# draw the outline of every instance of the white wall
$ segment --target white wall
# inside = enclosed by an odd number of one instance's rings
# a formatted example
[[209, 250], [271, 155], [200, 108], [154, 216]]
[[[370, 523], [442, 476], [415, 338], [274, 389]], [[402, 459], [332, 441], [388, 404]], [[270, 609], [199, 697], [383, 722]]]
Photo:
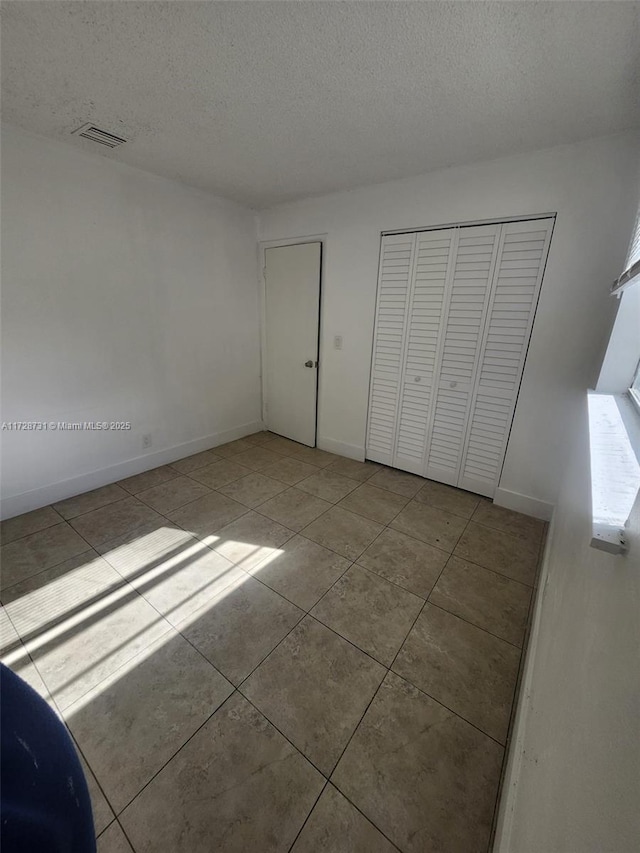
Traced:
[[[562, 461], [577, 407], [587, 386], [594, 385], [616, 306], [608, 295], [608, 284], [620, 273], [629, 242], [636, 191], [628, 176], [636, 173], [638, 135], [623, 134], [513, 157], [275, 207], [259, 214], [259, 236], [262, 241], [326, 234], [319, 405], [319, 445], [362, 459], [364, 451], [380, 231], [549, 212], [558, 214], [542, 293], [498, 496], [501, 503], [548, 517], [557, 494]], [[344, 337], [340, 352], [331, 347], [335, 334]]]
[[[635, 853], [640, 847], [640, 621], [640, 493], [626, 529], [630, 552], [619, 557], [591, 548], [591, 494], [586, 394], [574, 430], [572, 457], [564, 475], [542, 573], [537, 613], [531, 639], [494, 850], [498, 853]], [[635, 429], [630, 431], [640, 455], [640, 419], [635, 418]]]
[[[13, 128], [2, 129], [2, 420], [7, 421], [132, 421], [132, 432], [35, 433], [2, 432], [3, 515], [11, 515], [201, 449], [252, 429], [260, 422], [258, 287], [256, 281], [256, 232], [253, 212], [182, 185]], [[152, 450], [142, 451], [142, 435], [152, 433]]]

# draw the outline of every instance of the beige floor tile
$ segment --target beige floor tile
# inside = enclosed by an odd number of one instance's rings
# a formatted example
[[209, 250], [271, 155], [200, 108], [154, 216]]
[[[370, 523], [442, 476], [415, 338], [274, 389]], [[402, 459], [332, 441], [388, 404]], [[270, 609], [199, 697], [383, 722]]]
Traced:
[[426, 481], [415, 497], [416, 501], [423, 503], [454, 514], [469, 520], [482, 500], [477, 495], [434, 481]]
[[538, 544], [476, 523], [471, 521], [455, 548], [454, 555], [531, 586], [534, 584], [538, 560]]
[[251, 444], [260, 446], [265, 445], [274, 440], [277, 436], [267, 431], [263, 431], [244, 437], [244, 440]]
[[373, 542], [358, 559], [358, 563], [375, 572], [388, 580], [425, 599], [427, 598], [446, 563], [449, 555], [444, 551], [391, 528], [386, 528]]
[[186, 476], [180, 476], [166, 482], [157, 485], [138, 493], [137, 498], [157, 511], [162, 514], [191, 502], [210, 493], [210, 489], [203, 484]]
[[520, 657], [520, 650], [500, 639], [435, 606], [427, 604], [407, 638], [393, 666], [394, 671], [499, 742], [505, 743]]
[[301, 449], [306, 446], [281, 436], [276, 436], [268, 445], [268, 449], [275, 452], [280, 453], [286, 456], [293, 456]]
[[341, 458], [334, 454], [319, 449], [319, 448], [302, 447], [294, 453], [296, 458], [320, 468], [324, 468]]
[[252, 575], [304, 610], [309, 610], [350, 565], [349, 561], [311, 541], [300, 535], [296, 535], [279, 548], [279, 552], [273, 554], [251, 569]]
[[127, 498], [100, 508], [73, 519], [71, 525], [90, 545], [96, 546], [115, 538], [144, 525], [161, 521], [163, 517], [151, 508], [134, 497], [128, 495]]
[[384, 668], [333, 632], [307, 615], [302, 621], [242, 685], [242, 693], [306, 756], [326, 775], [330, 773], [385, 674]]
[[424, 604], [424, 600], [387, 581], [378, 575], [354, 564], [332, 587], [311, 611], [313, 616], [386, 666], [390, 666]]
[[473, 521], [525, 539], [537, 544], [541, 542], [545, 525], [543, 521], [496, 505], [487, 501], [482, 501], [474, 512]]
[[0, 661], [34, 689], [52, 708], [57, 714], [55, 705], [49, 691], [41, 677], [6, 613], [6, 609], [0, 606]]
[[501, 638], [521, 647], [523, 643], [532, 588], [501, 575], [452, 556], [429, 597], [431, 602]]
[[319, 544], [332, 550], [350, 560], [355, 560], [383, 529], [382, 525], [338, 507], [333, 507], [303, 530], [303, 535]]
[[78, 495], [57, 503], [52, 506], [62, 517], [68, 520], [121, 500], [129, 496], [129, 493], [116, 484], [112, 484]]
[[152, 565], [138, 572], [135, 578], [130, 581], [140, 594], [174, 626], [222, 594], [227, 587], [243, 579], [244, 574], [242, 570], [198, 540], [193, 538], [189, 543], [185, 543], [178, 555], [168, 558], [155, 559]]
[[233, 691], [233, 686], [182, 637], [176, 634], [162, 638], [74, 704], [66, 709], [64, 716], [73, 735], [116, 812], [121, 811]]
[[169, 465], [165, 465], [138, 474], [119, 481], [117, 484], [130, 493], [134, 495], [147, 489], [176, 478], [179, 476], [179, 472]]
[[213, 463], [190, 473], [189, 476], [193, 479], [212, 489], [218, 489], [251, 473], [251, 469], [238, 464], [231, 459], [225, 459]]
[[16, 540], [0, 548], [0, 561], [2, 569], [0, 589], [4, 590], [28, 578], [37, 573], [62, 562], [71, 557], [91, 550], [89, 545], [66, 521]]
[[489, 839], [503, 753], [503, 749], [476, 729], [403, 680], [389, 672], [332, 777], [332, 782], [403, 851], [410, 853], [441, 851], [449, 853], [486, 853]]
[[121, 820], [138, 853], [169, 851], [173, 853], [208, 853], [212, 851], [276, 853], [287, 853], [322, 788], [325, 780], [249, 702], [236, 693], [216, 713], [121, 815]]
[[392, 521], [407, 503], [408, 499], [384, 489], [365, 483], [357, 488], [340, 501], [338, 506], [385, 525]]
[[397, 849], [332, 785], [328, 783], [292, 849], [292, 853], [358, 853], [396, 853]]
[[272, 650], [293, 627], [303, 614], [301, 610], [249, 575], [221, 592], [217, 599], [212, 599], [202, 608], [194, 613], [179, 625], [180, 632], [227, 678], [237, 686]]
[[216, 447], [213, 451], [223, 458], [229, 458], [237, 455], [242, 452], [249, 450], [256, 446], [254, 443], [244, 439], [238, 439]]
[[22, 639], [28, 641], [82, 612], [103, 596], [125, 586], [123, 579], [102, 557], [92, 550], [68, 560], [27, 579], [2, 592], [6, 611]]
[[97, 841], [97, 853], [134, 853], [121, 827], [118, 822], [113, 822], [102, 834]]
[[452, 551], [465, 528], [467, 523], [465, 519], [446, 511], [411, 500], [407, 505], [391, 523], [391, 527], [441, 549], [448, 552]]
[[182, 474], [187, 474], [191, 475], [195, 471], [212, 464], [221, 460], [222, 456], [218, 455], [217, 448], [214, 450], [209, 450], [198, 453], [176, 461], [171, 463], [171, 467]]
[[317, 473], [320, 469], [315, 466], [302, 461], [294, 457], [283, 457], [283, 458], [265, 468], [262, 473], [268, 476], [281, 481], [291, 486], [295, 485], [305, 478]]
[[[59, 706], [64, 710], [162, 636], [173, 629], [135, 590], [126, 584], [114, 590], [97, 587], [84, 606], [74, 607], [68, 617], [58, 619], [53, 626], [30, 634], [30, 638], [25, 645], [46, 685]], [[43, 587], [34, 594], [34, 601], [47, 594], [47, 587]], [[64, 609], [63, 601], [54, 606], [59, 610]]]
[[4, 606], [0, 606], [0, 659], [4, 660], [4, 657], [12, 652], [19, 645], [20, 641], [19, 636], [8, 615]]
[[251, 511], [217, 531], [216, 536], [211, 538], [210, 546], [217, 552], [245, 571], [249, 571], [266, 561], [278, 556], [284, 543], [293, 536], [293, 531], [258, 513]]
[[383, 467], [369, 479], [369, 485], [377, 486], [408, 498], [414, 497], [415, 495], [425, 483], [424, 478], [402, 471], [393, 468]]
[[298, 532], [307, 525], [331, 507], [329, 503], [296, 488], [292, 487], [259, 506], [259, 512], [280, 523], [292, 530]]
[[379, 464], [366, 461], [362, 462], [344, 457], [339, 457], [336, 461], [331, 464], [330, 469], [332, 472], [363, 482], [367, 480], [381, 468]]
[[358, 487], [358, 481], [353, 480], [330, 471], [325, 468], [298, 483], [298, 488], [316, 496], [331, 503], [336, 503]]
[[220, 488], [219, 491], [250, 508], [254, 508], [283, 491], [287, 488], [286, 484], [257, 472], [253, 472]]
[[91, 803], [96, 837], [103, 832], [109, 824], [111, 824], [115, 816], [100, 787], [95, 777], [78, 748], [77, 744], [75, 744], [79, 759], [81, 763], [89, 792]]
[[254, 446], [233, 457], [234, 461], [254, 471], [260, 471], [277, 462], [284, 457], [281, 454], [274, 452], [270, 449], [273, 443], [272, 441], [266, 446]]
[[0, 543], [6, 544], [30, 534], [35, 533], [60, 523], [63, 519], [51, 506], [47, 506], [0, 522]]
[[206, 541], [210, 537], [214, 536], [220, 529], [248, 511], [246, 506], [219, 493], [214, 492], [167, 514], [170, 519], [197, 537]]
[[[99, 545], [96, 549], [121, 575], [132, 583], [141, 575], [163, 563], [177, 558], [196, 541], [189, 533], [169, 520], [162, 518], [158, 521], [148, 524]], [[201, 548], [205, 548], [205, 544], [199, 543]]]

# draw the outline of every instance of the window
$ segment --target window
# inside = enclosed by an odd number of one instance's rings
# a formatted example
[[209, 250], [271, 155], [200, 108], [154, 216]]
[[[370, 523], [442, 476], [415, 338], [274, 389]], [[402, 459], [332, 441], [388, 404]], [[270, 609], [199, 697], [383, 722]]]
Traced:
[[631, 386], [629, 389], [629, 394], [633, 403], [640, 412], [640, 361], [637, 367], [635, 373]]

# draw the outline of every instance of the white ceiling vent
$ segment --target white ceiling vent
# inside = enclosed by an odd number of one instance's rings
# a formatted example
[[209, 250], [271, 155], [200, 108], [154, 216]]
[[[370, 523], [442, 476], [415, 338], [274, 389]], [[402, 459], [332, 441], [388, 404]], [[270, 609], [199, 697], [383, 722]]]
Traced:
[[88, 123], [73, 131], [73, 135], [78, 135], [91, 141], [96, 142], [111, 148], [114, 148], [128, 141], [98, 128]]

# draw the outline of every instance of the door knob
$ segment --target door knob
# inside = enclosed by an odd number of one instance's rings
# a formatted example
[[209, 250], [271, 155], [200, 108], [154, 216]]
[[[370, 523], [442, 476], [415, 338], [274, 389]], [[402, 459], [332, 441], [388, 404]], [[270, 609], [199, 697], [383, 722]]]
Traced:
[[308, 368], [313, 368], [313, 361], [311, 360], [309, 360], [305, 362], [304, 366]]

